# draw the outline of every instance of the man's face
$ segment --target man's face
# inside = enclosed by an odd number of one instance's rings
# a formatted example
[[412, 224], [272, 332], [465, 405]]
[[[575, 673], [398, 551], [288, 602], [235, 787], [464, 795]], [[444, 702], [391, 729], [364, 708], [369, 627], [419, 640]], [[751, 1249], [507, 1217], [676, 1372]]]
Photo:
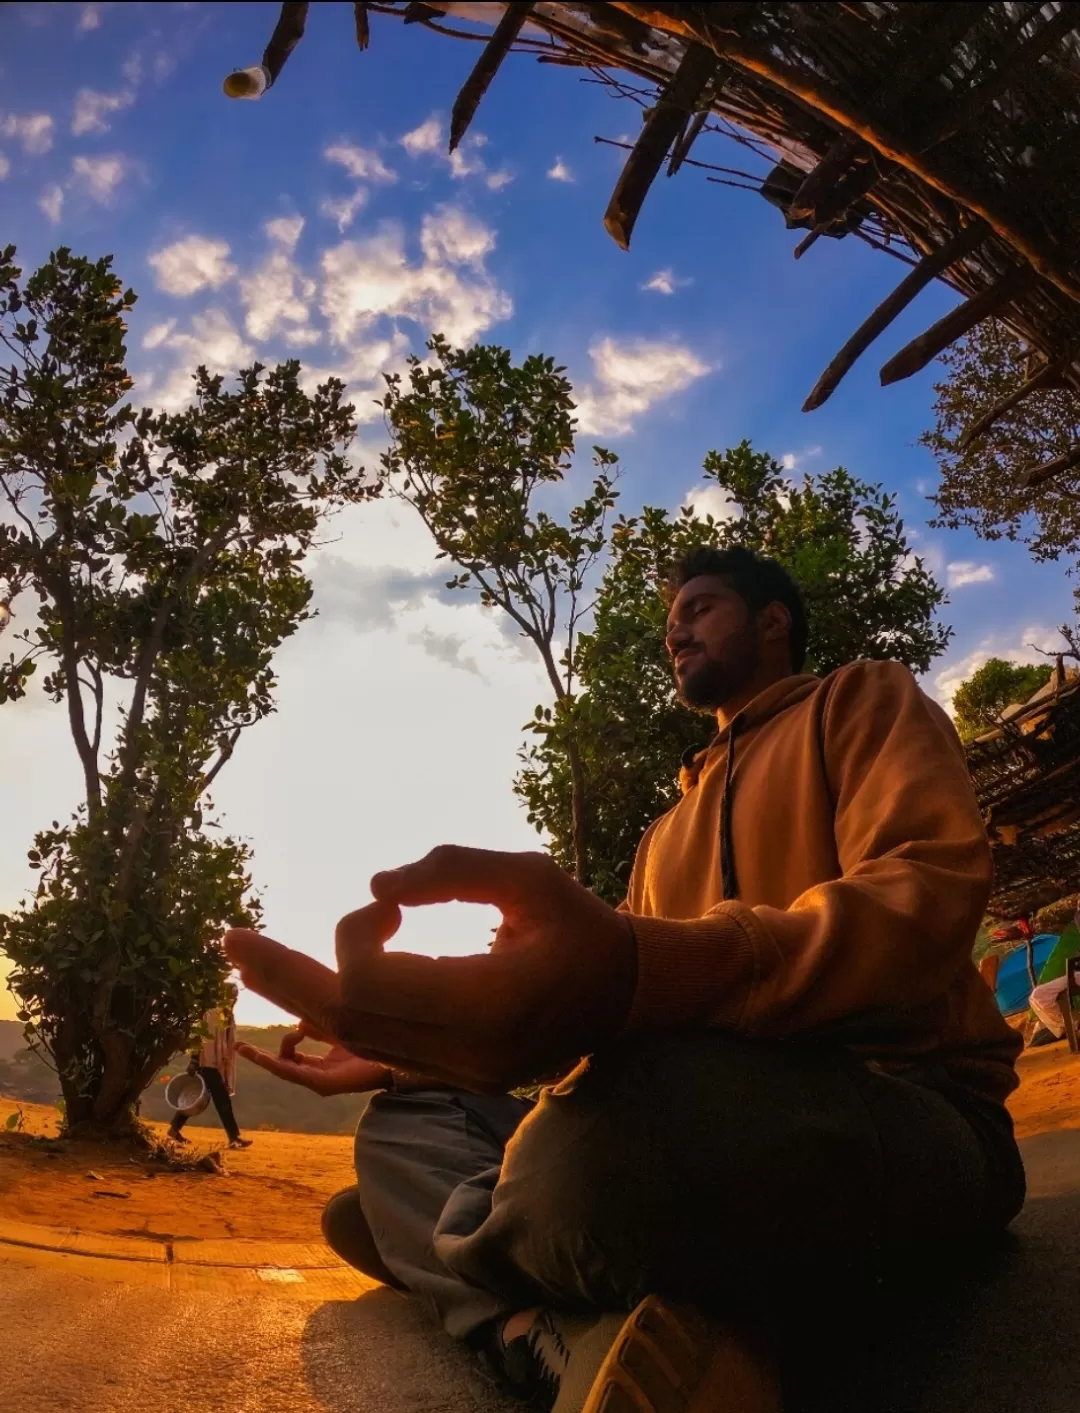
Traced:
[[686, 706], [714, 710], [741, 693], [760, 668], [761, 652], [757, 627], [745, 601], [719, 577], [702, 575], [688, 581], [679, 591], [669, 611], [665, 643], [673, 664], [677, 695]]

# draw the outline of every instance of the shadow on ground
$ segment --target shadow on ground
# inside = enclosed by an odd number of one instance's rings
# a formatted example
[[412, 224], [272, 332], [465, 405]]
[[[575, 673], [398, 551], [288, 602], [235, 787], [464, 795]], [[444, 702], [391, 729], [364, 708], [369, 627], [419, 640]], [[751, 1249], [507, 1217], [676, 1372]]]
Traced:
[[1028, 1177], [1029, 1201], [1013, 1225], [991, 1248], [975, 1253], [926, 1252], [893, 1271], [879, 1297], [862, 1308], [825, 1316], [803, 1341], [795, 1337], [786, 1413], [1075, 1413], [1080, 1406], [1080, 1129], [1039, 1135], [1022, 1143]]
[[522, 1405], [501, 1397], [485, 1380], [467, 1351], [440, 1332], [419, 1304], [382, 1287], [350, 1302], [330, 1302], [313, 1311], [305, 1326], [302, 1348], [303, 1369], [312, 1395], [330, 1413], [409, 1413], [509, 1413]]
[[[1080, 1405], [1080, 1129], [1041, 1135], [1022, 1144], [1029, 1176], [1029, 1201], [1014, 1225], [992, 1248], [973, 1253], [928, 1252], [894, 1273], [876, 1300], [853, 1308], [808, 1309], [788, 1341], [786, 1413], [1074, 1413]], [[503, 1413], [520, 1406], [502, 1399], [484, 1380], [467, 1354], [440, 1333], [418, 1305], [384, 1288], [351, 1302], [328, 1303], [311, 1314], [303, 1334], [303, 1366], [310, 1392], [331, 1413], [361, 1413], [421, 1409], [428, 1413]]]

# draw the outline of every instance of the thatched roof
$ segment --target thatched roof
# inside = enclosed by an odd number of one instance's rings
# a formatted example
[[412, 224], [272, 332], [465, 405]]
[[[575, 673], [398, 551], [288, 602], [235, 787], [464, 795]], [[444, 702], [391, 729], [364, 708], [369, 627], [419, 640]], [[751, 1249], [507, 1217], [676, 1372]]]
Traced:
[[988, 912], [993, 917], [1016, 918], [1029, 915], [1062, 897], [1080, 892], [1080, 671], [1065, 671], [1059, 658], [1053, 677], [1022, 706], [1007, 709], [1000, 727], [978, 738], [967, 749], [968, 762], [989, 834], [995, 862], [995, 885]]
[[[644, 106], [645, 119], [603, 215], [607, 230], [624, 249], [659, 170], [699, 167], [721, 174], [708, 178], [759, 192], [783, 212], [788, 226], [807, 232], [795, 251], [797, 259], [820, 237], [859, 237], [909, 264], [904, 280], [840, 350], [805, 401], [806, 411], [822, 405], [854, 362], [932, 279], [942, 279], [965, 301], [890, 358], [880, 371], [883, 384], [911, 376], [982, 319], [994, 314], [1031, 349], [1030, 383], [967, 430], [979, 436], [1026, 392], [1052, 384], [1080, 390], [1080, 4], [1074, 0], [892, 3], [750, 3], [722, 0], [701, 4], [573, 3], [355, 3], [356, 38], [362, 50], [371, 43], [370, 16], [391, 17], [474, 42], [477, 58], [454, 103], [449, 145], [457, 146], [508, 52], [529, 50], [543, 63], [579, 68]], [[241, 97], [276, 79], [304, 29], [308, 4], [286, 3], [254, 83], [239, 72], [226, 79], [226, 92]], [[739, 167], [702, 161], [704, 134], [721, 134], [741, 148]], [[1024, 473], [1031, 487], [1080, 463], [1080, 448]], [[728, 157], [713, 141], [708, 154]]]

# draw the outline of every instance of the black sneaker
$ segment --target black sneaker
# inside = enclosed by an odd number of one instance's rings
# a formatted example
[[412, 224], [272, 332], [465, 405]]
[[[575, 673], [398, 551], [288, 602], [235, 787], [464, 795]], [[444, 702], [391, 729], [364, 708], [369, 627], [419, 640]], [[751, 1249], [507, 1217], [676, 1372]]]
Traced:
[[546, 1413], [554, 1407], [570, 1358], [572, 1346], [581, 1333], [588, 1331], [596, 1324], [596, 1320], [573, 1318], [542, 1310], [525, 1333], [507, 1342], [502, 1339], [503, 1321], [491, 1325], [475, 1343], [485, 1365], [502, 1391], [538, 1410]]
[[489, 1337], [488, 1361], [496, 1369], [502, 1389], [544, 1413], [715, 1413], [722, 1408], [752, 1410], [756, 1413], [781, 1413], [780, 1389], [771, 1354], [754, 1331], [714, 1318], [689, 1305], [649, 1295], [630, 1313], [607, 1313], [586, 1321], [544, 1311], [525, 1334], [503, 1345], [498, 1327]]
[[1030, 1040], [1028, 1048], [1034, 1048], [1057, 1043], [1063, 1037], [1058, 1037], [1048, 1028], [1044, 1026], [1037, 1029]]

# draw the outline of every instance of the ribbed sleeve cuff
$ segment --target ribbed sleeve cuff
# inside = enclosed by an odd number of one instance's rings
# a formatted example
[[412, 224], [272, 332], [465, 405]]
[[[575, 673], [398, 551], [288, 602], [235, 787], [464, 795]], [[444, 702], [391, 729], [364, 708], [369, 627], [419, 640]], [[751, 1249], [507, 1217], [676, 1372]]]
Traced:
[[746, 1007], [756, 972], [754, 940], [730, 914], [716, 913], [707, 918], [684, 921], [629, 915], [637, 949], [637, 985], [625, 1033], [632, 1034], [696, 1023], [736, 1026]]

